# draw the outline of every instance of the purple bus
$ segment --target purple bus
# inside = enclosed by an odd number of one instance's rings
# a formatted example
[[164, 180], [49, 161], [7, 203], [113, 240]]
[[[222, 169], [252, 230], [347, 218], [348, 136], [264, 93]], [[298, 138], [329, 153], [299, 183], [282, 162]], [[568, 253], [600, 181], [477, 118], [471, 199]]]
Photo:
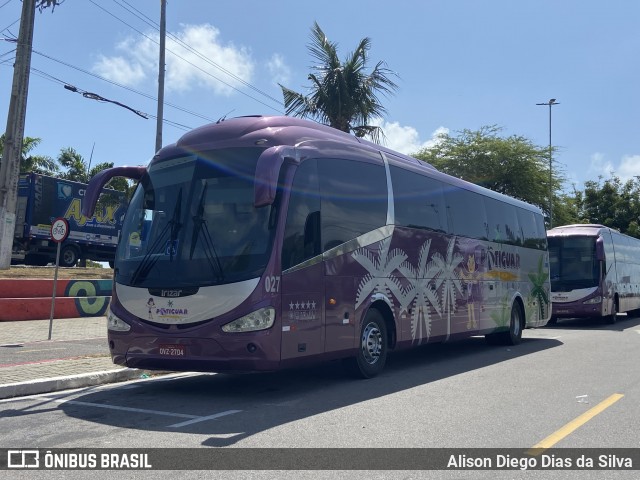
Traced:
[[147, 167], [115, 167], [92, 178], [84, 207], [88, 216], [103, 184], [116, 175], [138, 180], [126, 214], [116, 255], [112, 299], [108, 313], [108, 339], [113, 362], [131, 367], [180, 371], [265, 371], [300, 365], [310, 361], [341, 359], [359, 376], [371, 377], [382, 371], [389, 351], [483, 334], [490, 343], [519, 344], [523, 328], [546, 325], [550, 315], [548, 254], [542, 213], [536, 207], [444, 174], [425, 163], [326, 126], [298, 118], [253, 116], [225, 120], [196, 129], [158, 151]]
[[550, 323], [555, 324], [559, 318], [581, 318], [594, 317], [603, 318], [609, 323], [616, 323], [617, 313], [629, 312], [634, 314], [640, 312], [640, 240], [620, 233], [616, 230], [598, 224], [576, 224], [552, 228], [547, 232], [550, 261], [552, 312]]

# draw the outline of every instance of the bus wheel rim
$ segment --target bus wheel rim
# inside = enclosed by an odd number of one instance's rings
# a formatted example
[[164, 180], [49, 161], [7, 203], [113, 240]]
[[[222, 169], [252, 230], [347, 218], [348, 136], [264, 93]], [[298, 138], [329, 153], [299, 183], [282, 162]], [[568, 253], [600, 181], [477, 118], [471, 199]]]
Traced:
[[362, 335], [362, 351], [364, 359], [368, 364], [373, 364], [377, 362], [383, 347], [382, 342], [382, 334], [377, 325], [373, 323], [369, 323], [365, 328]]

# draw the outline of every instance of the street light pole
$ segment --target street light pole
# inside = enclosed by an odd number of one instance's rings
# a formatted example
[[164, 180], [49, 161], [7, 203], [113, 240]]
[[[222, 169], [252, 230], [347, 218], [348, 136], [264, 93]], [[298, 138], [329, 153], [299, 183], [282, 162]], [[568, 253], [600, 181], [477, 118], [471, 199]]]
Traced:
[[553, 98], [547, 102], [543, 103], [538, 103], [535, 105], [543, 105], [549, 107], [549, 228], [553, 228], [553, 188], [552, 165], [553, 156], [552, 153], [552, 106], [560, 104]]

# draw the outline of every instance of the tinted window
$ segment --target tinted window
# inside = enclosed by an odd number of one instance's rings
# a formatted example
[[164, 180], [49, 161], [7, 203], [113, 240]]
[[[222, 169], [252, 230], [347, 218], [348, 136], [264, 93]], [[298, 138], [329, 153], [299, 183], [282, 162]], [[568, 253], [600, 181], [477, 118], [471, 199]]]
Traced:
[[514, 206], [486, 196], [484, 200], [489, 231], [489, 240], [506, 244], [519, 245], [523, 244], [515, 205]]
[[517, 208], [517, 213], [520, 227], [522, 232], [523, 240], [523, 245], [528, 248], [543, 249], [543, 250], [547, 248], [546, 235], [546, 231], [544, 227], [544, 221], [542, 215], [538, 215], [531, 211], [520, 208]]
[[321, 253], [320, 246], [320, 206], [319, 185], [316, 160], [307, 160], [298, 167], [293, 180], [290, 196], [282, 252], [282, 270], [287, 269]]
[[481, 195], [464, 189], [451, 186], [447, 186], [445, 190], [445, 199], [448, 213], [453, 233], [460, 236], [481, 239], [488, 239], [488, 227], [483, 199]]
[[320, 175], [320, 186], [322, 198], [322, 249], [325, 251], [386, 224], [387, 210], [387, 187], [384, 166], [354, 161], [338, 159], [322, 159], [317, 161]]
[[395, 221], [397, 225], [427, 229], [443, 232], [447, 232], [446, 212], [442, 184], [437, 180], [406, 170], [391, 165], [390, 170], [393, 184]]

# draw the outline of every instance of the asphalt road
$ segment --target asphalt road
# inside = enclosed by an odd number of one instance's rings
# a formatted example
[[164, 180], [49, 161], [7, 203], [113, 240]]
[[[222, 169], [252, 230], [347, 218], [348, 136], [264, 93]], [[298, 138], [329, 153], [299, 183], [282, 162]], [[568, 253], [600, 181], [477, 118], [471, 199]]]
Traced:
[[[278, 448], [304, 447], [309, 448], [506, 448], [529, 449], [555, 434], [554, 448], [640, 448], [640, 347], [640, 319], [622, 317], [616, 325], [580, 320], [564, 321], [553, 327], [525, 331], [521, 346], [495, 348], [476, 338], [394, 354], [382, 375], [371, 380], [354, 380], [346, 376], [338, 363], [297, 371], [244, 375], [184, 374], [0, 402], [0, 447], [13, 448], [125, 447], [132, 448], [209, 448], [213, 447]], [[206, 478], [440, 478], [522, 478], [524, 471], [420, 471], [408, 469], [403, 471], [343, 472], [321, 471], [206, 472]], [[638, 478], [638, 471], [601, 470], [583, 471], [559, 470], [525, 472], [534, 478]], [[31, 471], [11, 478], [57, 478], [58, 472]], [[157, 472], [127, 472], [127, 478], [157, 478]], [[194, 472], [172, 471], [171, 478], [194, 478]], [[88, 472], [65, 472], [65, 478], [84, 478]], [[115, 472], [96, 472], [115, 479]], [[580, 418], [577, 428], [567, 427]]]

